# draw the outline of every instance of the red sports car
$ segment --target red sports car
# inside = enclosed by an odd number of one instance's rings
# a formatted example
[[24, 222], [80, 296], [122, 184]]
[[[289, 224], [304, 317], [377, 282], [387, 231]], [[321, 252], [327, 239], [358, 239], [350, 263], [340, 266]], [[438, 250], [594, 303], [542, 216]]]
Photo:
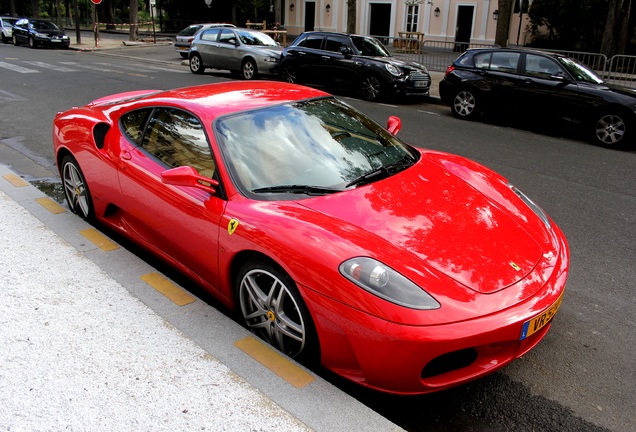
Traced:
[[94, 218], [140, 244], [189, 276], [229, 307], [238, 310], [249, 329], [291, 357], [319, 361], [324, 367], [365, 386], [392, 393], [417, 394], [445, 389], [491, 373], [532, 349], [545, 335], [560, 304], [568, 275], [569, 253], [564, 234], [537, 205], [499, 175], [474, 162], [455, 155], [419, 149], [401, 142], [396, 136], [402, 122], [391, 116], [386, 129], [355, 109], [322, 91], [280, 82], [231, 82], [164, 91], [137, 91], [105, 97], [55, 116], [53, 134], [55, 155], [70, 208], [85, 219]]

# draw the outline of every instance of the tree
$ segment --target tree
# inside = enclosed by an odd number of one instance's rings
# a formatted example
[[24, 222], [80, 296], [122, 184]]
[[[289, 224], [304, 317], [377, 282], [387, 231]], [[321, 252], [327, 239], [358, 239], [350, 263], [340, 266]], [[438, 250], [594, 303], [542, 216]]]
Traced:
[[40, 18], [40, 11], [39, 0], [32, 0], [31, 3], [31, 9], [32, 7], [31, 13], [34, 18]]
[[513, 7], [513, 0], [498, 0], [498, 15], [497, 20], [495, 40], [495, 44], [504, 47], [508, 46], [510, 24]]
[[348, 0], [347, 5], [347, 33], [357, 33], [356, 26], [357, 28], [357, 7], [356, 0]]
[[138, 18], [138, 0], [130, 0], [129, 23], [130, 23], [129, 38], [130, 41], [136, 41], [139, 39]]
[[618, 54], [624, 54], [628, 43], [629, 18], [631, 14], [631, 0], [609, 0], [607, 15], [601, 40], [600, 51], [609, 57]]

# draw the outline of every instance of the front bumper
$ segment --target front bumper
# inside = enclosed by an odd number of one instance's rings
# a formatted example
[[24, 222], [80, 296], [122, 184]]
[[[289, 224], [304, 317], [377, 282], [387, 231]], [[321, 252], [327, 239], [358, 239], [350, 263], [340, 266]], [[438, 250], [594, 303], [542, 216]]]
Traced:
[[303, 292], [319, 333], [323, 366], [359, 384], [385, 392], [399, 394], [423, 394], [442, 390], [466, 383], [494, 372], [525, 354], [541, 341], [552, 324], [552, 314], [546, 319], [543, 327], [521, 340], [524, 324], [533, 318], [548, 314], [561, 299], [565, 289], [568, 263], [567, 246], [563, 243], [563, 255], [553, 273], [540, 292], [524, 301], [499, 312], [465, 321], [441, 325], [419, 326], [404, 325], [384, 320], [343, 304], [304, 287]]
[[395, 79], [392, 84], [394, 93], [398, 95], [403, 95], [407, 96], [414, 95], [425, 96], [430, 93], [431, 79], [428, 74], [418, 73], [412, 73], [405, 77], [400, 77]]

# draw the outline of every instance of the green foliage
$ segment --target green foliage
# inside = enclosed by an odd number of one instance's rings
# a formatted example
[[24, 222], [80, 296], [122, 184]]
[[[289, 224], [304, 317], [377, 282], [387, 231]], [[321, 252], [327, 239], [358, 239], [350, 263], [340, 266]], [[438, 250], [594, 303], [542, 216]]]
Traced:
[[533, 41], [532, 46], [536, 47], [598, 52], [607, 13], [608, 0], [534, 0], [528, 13], [530, 20]]

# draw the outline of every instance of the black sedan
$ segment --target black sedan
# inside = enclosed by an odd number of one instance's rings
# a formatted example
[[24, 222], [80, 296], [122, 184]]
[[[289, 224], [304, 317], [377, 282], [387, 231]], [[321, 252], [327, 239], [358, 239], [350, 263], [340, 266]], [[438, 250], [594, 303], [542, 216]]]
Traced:
[[419, 95], [428, 96], [431, 82], [429, 73], [425, 67], [417, 63], [403, 61], [391, 55], [381, 42], [373, 37], [327, 32], [305, 32], [283, 51], [280, 67], [282, 78], [291, 83], [302, 83], [319, 84], [348, 89], [356, 89], [365, 100], [377, 100], [385, 96]]
[[619, 148], [634, 147], [636, 120], [636, 90], [607, 83], [597, 76], [593, 70], [574, 59], [559, 54], [533, 50], [497, 48], [467, 50], [448, 69], [444, 78], [439, 85], [440, 95], [443, 102], [450, 105], [452, 113], [459, 118], [469, 119], [488, 112], [513, 113], [532, 118], [562, 119], [580, 124], [592, 143], [608, 147]]
[[13, 42], [16, 46], [22, 43], [27, 44], [33, 48], [40, 46], [52, 46], [66, 48], [70, 47], [70, 38], [57, 25], [50, 21], [41, 19], [25, 18], [17, 21], [14, 26], [13, 31]]

